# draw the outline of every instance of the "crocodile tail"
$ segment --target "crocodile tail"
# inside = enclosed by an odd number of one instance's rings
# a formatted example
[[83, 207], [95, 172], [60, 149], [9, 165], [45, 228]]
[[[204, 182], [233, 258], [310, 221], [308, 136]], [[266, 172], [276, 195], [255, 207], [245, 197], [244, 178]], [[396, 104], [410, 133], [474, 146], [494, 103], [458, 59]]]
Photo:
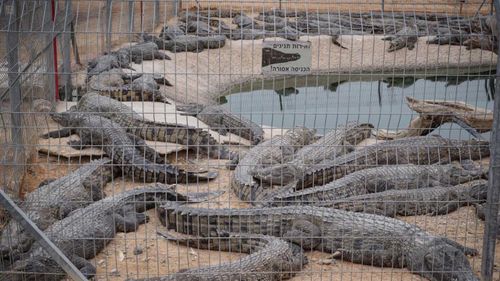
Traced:
[[179, 174], [177, 179], [179, 184], [180, 183], [186, 183], [186, 184], [190, 183], [209, 181], [214, 179], [218, 176], [218, 172], [213, 171], [209, 171], [205, 173], [196, 173], [183, 171], [179, 171]]
[[270, 167], [260, 168], [253, 169], [250, 173], [253, 177], [260, 181], [274, 185], [277, 184], [282, 185], [287, 184], [296, 179], [297, 176], [300, 176], [300, 170], [294, 165], [286, 163], [287, 164], [283, 164], [275, 165]]

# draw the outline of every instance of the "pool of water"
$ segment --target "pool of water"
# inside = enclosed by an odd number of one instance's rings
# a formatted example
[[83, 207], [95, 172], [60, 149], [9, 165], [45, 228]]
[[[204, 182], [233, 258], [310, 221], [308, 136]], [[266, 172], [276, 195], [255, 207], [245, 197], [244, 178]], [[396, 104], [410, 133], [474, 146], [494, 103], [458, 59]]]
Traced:
[[[281, 128], [289, 128], [295, 126], [304, 126], [317, 129], [318, 133], [323, 133], [349, 121], [354, 120], [371, 123], [377, 128], [392, 130], [403, 129], [407, 127], [411, 119], [417, 115], [407, 107], [405, 97], [413, 97], [419, 99], [458, 101], [467, 102], [470, 106], [492, 109], [494, 81], [492, 77], [493, 72], [481, 72], [450, 76], [440, 76], [414, 77], [416, 76], [373, 78], [360, 76], [354, 77], [309, 77], [298, 82], [297, 78], [288, 78], [284, 81], [268, 81], [254, 82], [250, 85], [245, 86], [245, 90], [221, 98], [221, 103], [230, 110], [235, 113], [251, 119], [258, 124]], [[464, 139], [470, 138], [470, 134], [455, 124], [445, 124], [434, 132], [445, 137]], [[487, 133], [483, 137], [490, 137]]]

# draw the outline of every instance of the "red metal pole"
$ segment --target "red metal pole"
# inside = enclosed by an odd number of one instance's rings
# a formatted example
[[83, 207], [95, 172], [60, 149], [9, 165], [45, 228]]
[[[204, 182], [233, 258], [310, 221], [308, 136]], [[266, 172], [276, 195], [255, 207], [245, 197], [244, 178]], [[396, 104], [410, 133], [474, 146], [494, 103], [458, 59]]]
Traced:
[[[55, 74], [54, 72], [55, 78], [55, 98], [56, 100], [60, 100], [59, 91], [58, 70], [58, 65], [57, 60], [58, 62], [57, 55], [57, 36], [54, 36], [53, 40], [54, 64], [54, 68]], [[55, 18], [55, 0], [51, 0], [51, 15], [52, 21], [54, 24]]]

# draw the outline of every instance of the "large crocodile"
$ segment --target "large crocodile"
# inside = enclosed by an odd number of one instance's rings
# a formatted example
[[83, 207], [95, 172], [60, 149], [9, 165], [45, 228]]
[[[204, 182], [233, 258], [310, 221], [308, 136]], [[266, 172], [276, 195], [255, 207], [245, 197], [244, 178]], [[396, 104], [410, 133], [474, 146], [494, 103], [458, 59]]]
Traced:
[[307, 206], [293, 206], [269, 208], [229, 209], [208, 209], [180, 206], [173, 202], [167, 202], [157, 210], [161, 223], [169, 228], [182, 233], [206, 237], [218, 237], [220, 232], [231, 232], [261, 234], [281, 237], [306, 249], [314, 249], [329, 253], [344, 260], [356, 263], [394, 268], [403, 267], [432, 281], [478, 281], [465, 255], [477, 255], [476, 250], [461, 245], [447, 238], [433, 235], [414, 225], [392, 218], [372, 214], [358, 213], [335, 209]]
[[409, 50], [413, 50], [418, 40], [418, 30], [414, 22], [410, 22], [408, 26], [405, 26], [393, 36], [388, 36], [383, 38], [382, 40], [390, 40], [390, 45], [387, 52], [392, 52], [406, 47]]
[[407, 190], [439, 186], [452, 186], [456, 185], [484, 177], [485, 171], [481, 168], [465, 168], [458, 164], [438, 165], [416, 165], [409, 164], [405, 165], [394, 165], [375, 167], [357, 171], [346, 176], [321, 186], [317, 186], [309, 188], [303, 190], [295, 191], [295, 184], [292, 183], [278, 190], [266, 198], [268, 204], [275, 206], [321, 204], [322, 202], [326, 203], [345, 198], [390, 190]]
[[231, 183], [232, 190], [237, 194], [238, 198], [245, 201], [250, 201], [255, 204], [259, 199], [271, 190], [269, 185], [265, 186], [255, 180], [251, 174], [251, 170], [258, 165], [269, 165], [281, 163], [293, 157], [294, 153], [303, 146], [308, 144], [314, 140], [315, 130], [300, 127], [296, 127], [287, 131], [283, 136], [276, 136], [269, 140], [265, 141], [250, 149], [240, 161], [235, 170]]
[[179, 235], [166, 234], [162, 233], [168, 240], [192, 247], [221, 251], [228, 251], [240, 253], [247, 253], [251, 255], [232, 262], [223, 263], [213, 266], [185, 269], [170, 275], [158, 277], [135, 279], [127, 279], [127, 281], [187, 281], [191, 280], [204, 281], [229, 281], [233, 280], [244, 281], [252, 281], [257, 280], [264, 281], [285, 280], [291, 278], [295, 273], [299, 272], [308, 261], [301, 248], [276, 237], [256, 234], [234, 233], [228, 233], [227, 237], [209, 238], [204, 238], [189, 236], [187, 238]]
[[[107, 158], [103, 158], [83, 165], [79, 168], [65, 176], [45, 184], [47, 182], [42, 182], [40, 187], [28, 195], [20, 205], [20, 208], [25, 211], [27, 216], [42, 230], [46, 229], [56, 221], [65, 217], [71, 212], [101, 199], [104, 195], [103, 188], [107, 183], [111, 181], [114, 175], [118, 175], [117, 169], [113, 167], [111, 160]], [[5, 227], [0, 238], [0, 258], [14, 259], [21, 253], [27, 251], [33, 242], [33, 238], [14, 220], [11, 220]]]
[[[177, 193], [172, 187], [161, 184], [138, 188], [123, 192], [96, 202], [82, 209], [78, 209], [62, 220], [58, 221], [46, 229], [44, 233], [70, 260], [83, 274], [89, 277], [95, 274], [95, 266], [87, 260], [96, 256], [113, 239], [117, 232], [128, 232], [135, 231], [139, 225], [146, 222], [148, 218], [144, 211], [155, 207], [156, 201], [172, 200], [177, 201], [190, 201], [199, 202], [212, 194], [195, 194], [191, 197]], [[18, 274], [14, 273], [3, 273], [0, 280], [12, 281], [19, 280], [60, 280], [64, 278], [64, 272], [36, 241], [23, 259], [17, 261], [12, 265], [11, 272], [23, 272]]]
[[127, 132], [146, 140], [167, 142], [180, 144], [188, 146], [188, 149], [193, 149], [206, 154], [213, 158], [228, 159], [235, 157], [227, 148], [218, 143], [208, 132], [201, 129], [177, 124], [165, 123], [157, 123], [146, 120], [132, 109], [124, 104], [113, 99], [101, 96], [96, 93], [87, 93], [81, 99], [73, 110], [95, 114], [109, 119], [118, 124], [127, 130]]
[[170, 57], [164, 53], [159, 51], [157, 45], [151, 42], [142, 42], [137, 44], [122, 48], [117, 51], [117, 52], [126, 56], [133, 62], [139, 64], [143, 62], [143, 60], [153, 60], [157, 59], [164, 60], [170, 60]]
[[53, 137], [61, 137], [68, 136], [74, 133], [80, 135], [80, 140], [70, 141], [69, 145], [77, 149], [81, 149], [91, 145], [98, 145], [112, 159], [114, 164], [121, 165], [123, 173], [132, 178], [144, 182], [183, 183], [190, 181], [209, 180], [213, 179], [217, 176], [217, 172], [209, 172], [205, 175], [197, 174], [180, 170], [175, 166], [168, 164], [156, 164], [149, 160], [144, 158], [143, 153], [136, 148], [136, 144], [130, 137], [126, 131], [118, 124], [104, 117], [83, 112], [77, 112], [70, 111], [61, 113], [50, 113], [51, 117], [57, 122], [65, 128], [55, 131], [50, 132], [44, 136]]
[[189, 104], [185, 105], [177, 105], [176, 110], [185, 112], [184, 115], [191, 115], [196, 117], [208, 125], [214, 130], [218, 131], [220, 134], [225, 135], [229, 132], [249, 140], [254, 144], [257, 144], [263, 140], [264, 132], [261, 126], [241, 116], [238, 116], [232, 113], [221, 106], [213, 105], [206, 106], [197, 104]]
[[159, 90], [158, 82], [167, 82], [166, 85], [172, 85], [163, 77], [157, 77], [150, 74], [127, 74], [120, 68], [114, 68], [112, 69], [93, 76], [89, 79], [88, 90], [93, 91], [98, 91], [101, 95], [108, 96], [114, 99], [122, 101], [156, 101], [167, 102]]
[[433, 135], [431, 136], [424, 136], [404, 138], [375, 144], [357, 150], [344, 156], [339, 157], [335, 160], [327, 163], [324, 162], [312, 167], [303, 175], [296, 175], [299, 180], [296, 187], [299, 189], [316, 185], [322, 185], [356, 171], [381, 165], [391, 165], [412, 164], [427, 165], [437, 163], [445, 163], [453, 161], [472, 160], [477, 160], [489, 156], [489, 141], [470, 140], [464, 141], [449, 139]]
[[365, 139], [370, 136], [373, 125], [365, 123], [349, 122], [349, 123], [334, 130], [328, 133], [323, 137], [311, 144], [305, 146], [297, 151], [293, 160], [287, 163], [269, 167], [262, 169], [253, 169], [252, 174], [254, 177], [267, 183], [286, 184], [294, 180], [298, 170], [305, 171], [309, 165], [321, 163], [326, 160], [333, 160], [348, 149], [346, 145], [356, 145]]
[[378, 214], [391, 217], [398, 215], [405, 216], [422, 215], [426, 214], [437, 215], [444, 215], [453, 212], [460, 207], [485, 202], [486, 200], [488, 181], [484, 180], [477, 180], [470, 182], [455, 186], [445, 186], [406, 190], [393, 190], [350, 197], [343, 199], [320, 203], [314, 205], [322, 207], [330, 207], [352, 211]]

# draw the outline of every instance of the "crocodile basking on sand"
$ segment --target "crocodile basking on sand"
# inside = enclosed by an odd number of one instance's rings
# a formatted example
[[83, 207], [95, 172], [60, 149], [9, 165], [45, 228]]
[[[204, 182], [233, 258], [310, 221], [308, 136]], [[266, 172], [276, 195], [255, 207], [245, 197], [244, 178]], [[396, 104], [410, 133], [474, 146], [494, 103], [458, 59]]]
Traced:
[[250, 201], [254, 204], [263, 197], [267, 192], [271, 190], [271, 186], [268, 185], [264, 186], [253, 178], [250, 171], [257, 166], [277, 164], [289, 160], [294, 154], [301, 147], [310, 143], [314, 140], [316, 131], [301, 127], [290, 129], [282, 136], [276, 136], [251, 148], [239, 162], [235, 170], [231, 183], [232, 190], [236, 193], [238, 198], [245, 201]]
[[299, 189], [317, 185], [322, 185], [351, 173], [368, 168], [383, 165], [394, 165], [409, 164], [428, 165], [438, 163], [448, 163], [452, 161], [477, 160], [488, 157], [490, 152], [488, 141], [474, 140], [470, 140], [464, 141], [444, 138], [439, 136], [431, 135], [433, 136], [424, 136], [404, 138], [379, 143], [367, 146], [328, 162], [324, 162], [312, 167], [303, 175], [297, 175], [298, 180], [296, 188]]
[[292, 277], [303, 268], [308, 261], [301, 248], [295, 245], [276, 237], [256, 234], [234, 233], [228, 233], [227, 236], [218, 238], [203, 238], [176, 234], [160, 234], [171, 241], [194, 248], [251, 254], [236, 261], [198, 268], [191, 268], [182, 270], [176, 273], [165, 276], [136, 279], [127, 279], [127, 281], [190, 281], [194, 280], [201, 281], [229, 281], [233, 280], [244, 281], [255, 281], [253, 280], [266, 281], [285, 280]]
[[145, 120], [143, 116], [136, 113], [133, 109], [126, 105], [113, 99], [101, 96], [96, 93], [87, 93], [81, 99], [75, 107], [70, 109], [74, 111], [87, 112], [107, 118], [118, 124], [130, 133], [145, 140], [167, 142], [185, 145], [190, 149], [196, 150], [217, 159], [229, 159], [237, 157], [229, 151], [212, 137], [210, 133], [199, 128], [190, 127], [183, 125], [167, 123], [158, 123], [151, 121]]
[[263, 140], [264, 134], [262, 127], [250, 120], [232, 113], [221, 106], [215, 105], [207, 105], [207, 106], [196, 104], [189, 104], [185, 105], [178, 105], [175, 110], [184, 112], [183, 115], [190, 115], [194, 116], [222, 135], [226, 135], [228, 132], [244, 138], [250, 140], [253, 144], [257, 144]]
[[409, 50], [413, 50], [418, 40], [418, 30], [414, 22], [409, 26], [405, 26], [399, 31], [395, 35], [389, 36], [382, 38], [382, 40], [390, 40], [390, 45], [387, 52], [393, 52], [406, 47]]
[[181, 233], [205, 237], [219, 237], [219, 233], [230, 232], [270, 235], [278, 237], [299, 245], [306, 250], [313, 249], [332, 254], [336, 258], [356, 263], [393, 268], [405, 268], [432, 281], [478, 281], [465, 255], [475, 255], [479, 252], [447, 238], [433, 235], [414, 225], [392, 218], [372, 214], [358, 213], [335, 209], [307, 206], [293, 206], [269, 208], [229, 209], [209, 209], [180, 206], [172, 201], [156, 209], [161, 223], [167, 227]]
[[373, 193], [383, 192], [389, 190], [408, 190], [431, 187], [442, 186], [453, 186], [481, 178], [485, 176], [485, 171], [481, 168], [473, 168], [467, 167], [465, 168], [461, 165], [456, 163], [444, 165], [415, 165], [411, 164], [401, 165], [392, 165], [382, 166], [360, 170], [321, 186], [316, 186], [302, 190], [295, 191], [295, 183], [290, 184], [269, 195], [265, 204], [274, 206], [297, 205], [316, 205], [350, 197]]
[[456, 210], [460, 207], [485, 202], [487, 193], [488, 181], [484, 180], [478, 180], [455, 186], [444, 186], [405, 190], [393, 190], [350, 197], [329, 202], [322, 202], [314, 206], [342, 209], [350, 211], [370, 213], [392, 217], [397, 215], [404, 216], [410, 216], [430, 214], [431, 215], [444, 215], [452, 212]]
[[[44, 230], [58, 220], [62, 219], [67, 216], [70, 212], [83, 207], [101, 199], [104, 195], [103, 189], [106, 184], [111, 181], [114, 175], [118, 175], [117, 169], [113, 167], [111, 160], [107, 158], [103, 158], [83, 165], [79, 168], [65, 176], [52, 181], [42, 182], [39, 188], [26, 196], [20, 207], [39, 229]], [[15, 220], [11, 220], [5, 227], [0, 238], [0, 258], [5, 259], [14, 260], [20, 254], [28, 250], [34, 240], [31, 235], [24, 230]]]
[[79, 134], [80, 140], [71, 141], [67, 144], [76, 149], [82, 149], [88, 146], [97, 145], [112, 159], [114, 164], [121, 165], [124, 174], [134, 179], [142, 182], [185, 183], [188, 181], [200, 181], [213, 179], [217, 176], [217, 172], [209, 172], [203, 175], [179, 170], [177, 167], [169, 164], [157, 164], [144, 157], [144, 152], [137, 149], [135, 139], [130, 136], [120, 125], [104, 117], [89, 113], [68, 111], [61, 113], [50, 113], [51, 117], [57, 122], [65, 128], [48, 133], [43, 137], [62, 137], [69, 136], [74, 133]]
[[327, 160], [333, 160], [338, 156], [350, 152], [348, 146], [354, 146], [370, 136], [373, 125], [365, 123], [350, 122], [330, 132], [315, 142], [305, 146], [297, 151], [292, 161], [284, 164], [280, 164], [262, 169], [255, 168], [252, 172], [252, 176], [264, 182], [284, 185], [289, 183], [294, 180], [298, 170], [305, 171], [308, 166], [320, 163]]
[[[115, 236], [117, 232], [131, 232], [136, 230], [140, 224], [145, 223], [148, 219], [144, 211], [155, 207], [156, 201], [175, 200], [173, 201], [199, 202], [212, 195], [209, 193], [193, 194], [194, 196], [178, 194], [172, 187], [161, 184], [156, 184], [151, 186], [141, 187], [120, 193], [96, 202], [82, 209], [78, 209], [62, 220], [55, 222], [43, 232], [69, 259], [82, 273], [88, 277], [95, 275], [96, 270], [93, 264], [87, 260], [96, 256]], [[1, 281], [32, 280], [62, 280], [66, 274], [36, 241], [25, 257], [15, 262], [10, 270], [19, 274], [4, 273], [0, 278]], [[221, 195], [214, 192], [213, 195]]]

